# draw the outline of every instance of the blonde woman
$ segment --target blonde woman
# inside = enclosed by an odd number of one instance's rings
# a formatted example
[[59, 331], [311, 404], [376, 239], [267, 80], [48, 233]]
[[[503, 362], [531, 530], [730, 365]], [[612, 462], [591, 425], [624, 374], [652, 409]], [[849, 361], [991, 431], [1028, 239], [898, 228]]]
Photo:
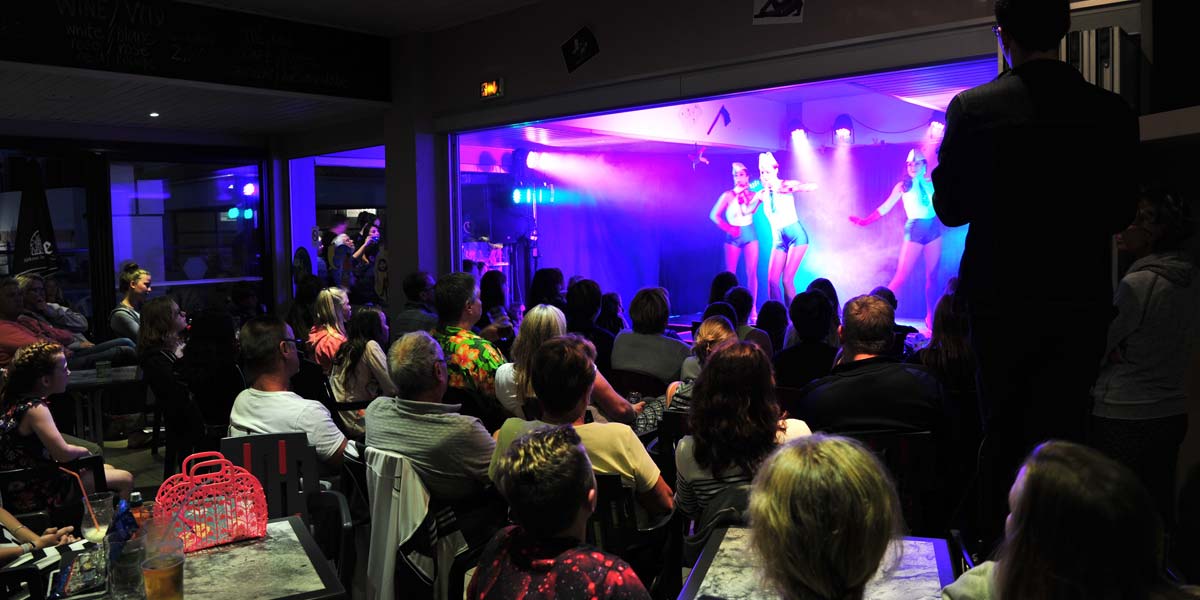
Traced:
[[[531, 363], [534, 354], [544, 341], [567, 334], [566, 318], [561, 310], [551, 305], [541, 304], [529, 310], [521, 324], [511, 352], [513, 361], [500, 366], [495, 375], [496, 395], [506, 411], [521, 419], [530, 419], [536, 415], [527, 415], [524, 409], [527, 403], [531, 406], [537, 403], [529, 402], [535, 398], [530, 382]], [[628, 424], [634, 422], [641, 407], [631, 404], [617, 393], [597, 369], [592, 396], [592, 400], [609, 420]]]
[[[689, 359], [694, 359], [696, 363], [695, 372], [700, 372], [706, 362], [707, 358], [715, 348], [723, 343], [737, 340], [736, 330], [729, 319], [719, 315], [706, 317], [697, 330], [692, 348], [693, 356]], [[690, 406], [695, 379], [685, 377], [684, 380], [672, 383], [668, 388], [666, 395], [666, 404], [677, 408], [686, 409]]]
[[762, 466], [754, 480], [750, 500], [750, 511], [753, 546], [761, 558], [768, 584], [786, 600], [862, 600], [866, 584], [877, 571], [891, 541], [900, 535], [903, 524], [897, 492], [885, 468], [874, 455], [857, 441], [835, 436], [816, 434], [790, 442], [772, 455]]
[[321, 367], [326, 377], [331, 373], [333, 360], [341, 346], [347, 340], [345, 324], [352, 312], [346, 291], [337, 287], [330, 287], [322, 290], [318, 295], [315, 305], [315, 322], [309, 332], [308, 339], [316, 361]]

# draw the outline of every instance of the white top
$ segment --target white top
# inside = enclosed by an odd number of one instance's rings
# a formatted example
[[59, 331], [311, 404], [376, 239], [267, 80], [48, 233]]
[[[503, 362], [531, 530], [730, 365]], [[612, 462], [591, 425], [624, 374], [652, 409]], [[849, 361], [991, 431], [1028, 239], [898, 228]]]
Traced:
[[[932, 181], [925, 179], [921, 179], [918, 184], [913, 186], [909, 191], [901, 193], [900, 198], [890, 197], [879, 209], [880, 215], [885, 215], [902, 199], [905, 212], [908, 219], [928, 219], [936, 217], [936, 213], [932, 204], [932, 199], [934, 191]], [[902, 182], [896, 185], [895, 191], [902, 191], [904, 183]]]
[[752, 225], [753, 221], [753, 212], [750, 207], [753, 203], [753, 194], [746, 190], [740, 195], [735, 191], [731, 190], [724, 193], [732, 196], [726, 206], [725, 216], [726, 220], [730, 225], [739, 227]]
[[315, 448], [318, 456], [324, 461], [332, 458], [345, 441], [345, 437], [335, 424], [328, 410], [317, 401], [305, 399], [291, 391], [277, 392], [265, 392], [250, 387], [237, 395], [230, 416], [229, 437], [236, 437], [257, 434], [304, 432], [307, 436], [309, 444]]
[[[353, 402], [370, 401], [381, 396], [398, 396], [398, 390], [389, 375], [384, 351], [376, 341], [370, 340], [366, 345], [363, 353], [347, 381], [344, 380], [345, 368], [343, 364], [335, 364], [330, 375], [330, 382], [334, 399], [338, 402]], [[339, 415], [347, 426], [361, 434], [365, 433], [364, 415], [366, 410], [339, 411]]]
[[495, 392], [500, 403], [508, 412], [520, 418], [524, 419], [523, 402], [516, 382], [515, 363], [505, 363], [498, 368], [495, 373]]
[[798, 222], [798, 218], [795, 205], [795, 199], [792, 193], [787, 193], [763, 189], [756, 194], [758, 198], [763, 204], [763, 209], [772, 227], [773, 231], [777, 232], [790, 225]]

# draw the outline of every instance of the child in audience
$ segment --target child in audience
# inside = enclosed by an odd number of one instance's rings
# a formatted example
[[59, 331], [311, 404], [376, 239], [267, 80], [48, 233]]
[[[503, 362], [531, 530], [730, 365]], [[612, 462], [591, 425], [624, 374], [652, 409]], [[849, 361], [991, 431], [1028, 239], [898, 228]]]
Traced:
[[322, 290], [318, 295], [315, 307], [315, 319], [308, 336], [308, 342], [312, 349], [316, 361], [321, 367], [326, 377], [330, 374], [334, 357], [341, 346], [346, 340], [345, 322], [351, 317], [351, 306], [346, 291], [338, 287], [330, 287]]
[[[386, 316], [378, 307], [368, 306], [357, 310], [350, 320], [348, 340], [341, 345], [334, 358], [330, 381], [334, 399], [339, 403], [368, 402], [380, 396], [396, 397], [398, 390], [388, 372], [386, 349], [390, 335]], [[365, 409], [351, 411], [339, 411], [338, 415], [349, 431], [354, 433], [360, 440], [365, 434]]]
[[150, 272], [142, 268], [136, 262], [130, 262], [125, 265], [119, 274], [119, 282], [122, 299], [114, 310], [109, 313], [109, 325], [115, 336], [137, 341], [140, 327], [140, 310], [142, 305], [147, 299], [152, 290], [151, 284], [152, 280]]

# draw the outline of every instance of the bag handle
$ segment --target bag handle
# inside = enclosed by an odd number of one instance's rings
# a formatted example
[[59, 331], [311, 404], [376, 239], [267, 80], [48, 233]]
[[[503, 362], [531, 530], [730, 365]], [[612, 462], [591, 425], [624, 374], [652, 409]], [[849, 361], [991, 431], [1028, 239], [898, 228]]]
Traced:
[[205, 451], [192, 454], [184, 459], [181, 466], [181, 472], [188, 475], [189, 477], [193, 476], [192, 471], [189, 467], [189, 463], [197, 461], [217, 459], [224, 460], [224, 455], [219, 452], [213, 451]]
[[[210, 478], [217, 475], [232, 472], [233, 468], [233, 463], [223, 458], [199, 462], [192, 465], [188, 475], [188, 479], [195, 480], [201, 478]], [[196, 473], [201, 469], [214, 466], [219, 468], [216, 472], [201, 474]]]

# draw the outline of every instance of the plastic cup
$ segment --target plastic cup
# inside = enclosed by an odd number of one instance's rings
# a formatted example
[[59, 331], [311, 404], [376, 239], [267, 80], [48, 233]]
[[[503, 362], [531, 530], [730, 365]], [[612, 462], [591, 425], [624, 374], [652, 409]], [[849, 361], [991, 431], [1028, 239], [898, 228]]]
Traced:
[[102, 492], [88, 495], [85, 500], [88, 512], [83, 516], [81, 532], [84, 538], [99, 545], [103, 542], [114, 515], [114, 503], [115, 495], [111, 492]]
[[110, 555], [109, 568], [109, 594], [115, 600], [143, 600], [145, 596], [145, 590], [143, 582], [142, 565], [145, 559], [144, 537], [136, 536], [124, 543], [121, 549], [114, 556]]
[[182, 551], [177, 555], [157, 555], [142, 562], [141, 571], [144, 584], [146, 600], [182, 600], [184, 596], [183, 587], [183, 573], [184, 557]]

